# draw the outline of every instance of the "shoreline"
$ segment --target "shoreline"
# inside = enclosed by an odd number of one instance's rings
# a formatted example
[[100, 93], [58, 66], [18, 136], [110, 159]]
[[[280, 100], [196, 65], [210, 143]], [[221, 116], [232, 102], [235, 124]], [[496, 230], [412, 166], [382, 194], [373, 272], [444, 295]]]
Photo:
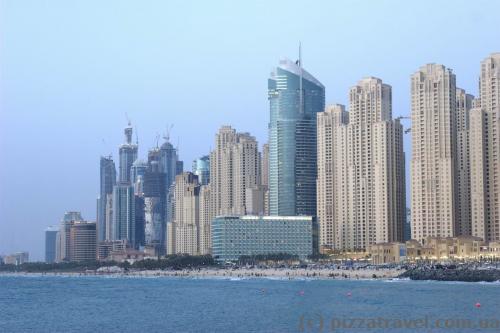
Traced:
[[163, 277], [211, 279], [215, 278], [226, 279], [258, 279], [297, 280], [309, 279], [312, 280], [380, 280], [395, 279], [406, 271], [401, 269], [359, 269], [355, 270], [339, 269], [305, 269], [253, 268], [225, 269], [209, 268], [202, 268], [198, 269], [166, 270], [143, 270], [137, 271], [133, 270], [117, 272], [109, 271], [56, 272], [52, 271], [48, 272], [0, 272], [0, 276], [19, 276], [23, 275], [42, 276], [87, 276], [132, 277]]
[[457, 270], [427, 269], [383, 268], [360, 268], [356, 269], [338, 268], [248, 268], [243, 267], [237, 268], [223, 268], [211, 267], [184, 269], [146, 270], [124, 270], [115, 266], [106, 269], [79, 271], [15, 272], [0, 271], [0, 276], [26, 276], [41, 277], [45, 276], [78, 277], [140, 278], [169, 278], [192, 279], [223, 279], [230, 280], [263, 279], [288, 281], [299, 280], [331, 280], [352, 281], [359, 280], [374, 281], [378, 280], [383, 281], [400, 280], [454, 282], [469, 282], [500, 283], [500, 270]]

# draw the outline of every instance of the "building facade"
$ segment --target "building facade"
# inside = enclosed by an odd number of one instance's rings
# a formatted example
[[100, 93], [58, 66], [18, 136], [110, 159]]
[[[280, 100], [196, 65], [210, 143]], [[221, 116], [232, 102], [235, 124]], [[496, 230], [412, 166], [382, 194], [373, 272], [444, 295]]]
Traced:
[[284, 58], [272, 72], [268, 82], [268, 96], [270, 103], [269, 143], [269, 187], [270, 215], [294, 216], [299, 215], [315, 216], [316, 212], [316, 113], [324, 111], [325, 103], [325, 90], [323, 85], [315, 78], [302, 68], [300, 61], [296, 63]]
[[211, 185], [203, 185], [200, 187], [199, 206], [199, 238], [200, 254], [204, 255], [211, 254], [212, 249], [211, 240], [211, 231], [210, 227], [213, 216], [211, 210]]
[[3, 257], [3, 263], [7, 265], [21, 265], [25, 263], [29, 262], [29, 253], [27, 252], [17, 252]]
[[457, 88], [456, 93], [456, 114], [455, 118], [456, 136], [455, 161], [456, 177], [455, 181], [456, 195], [456, 211], [457, 209], [455, 228], [455, 235], [462, 235], [466, 236], [472, 234], [472, 223], [471, 204], [470, 149], [470, 111], [473, 104], [474, 96], [467, 94], [465, 90]]
[[115, 164], [111, 156], [106, 157], [100, 157], [100, 193], [97, 202], [97, 218], [98, 240], [102, 241], [106, 239], [106, 206], [107, 196], [113, 193], [113, 187], [116, 183], [116, 169]]
[[190, 172], [185, 172], [180, 175], [176, 176], [174, 198], [174, 222], [169, 223], [167, 227], [168, 229], [167, 234], [168, 238], [167, 245], [167, 254], [173, 254], [180, 253], [184, 254], [197, 255], [200, 253], [199, 244], [199, 225], [200, 221], [199, 214], [199, 197], [200, 187], [198, 183], [198, 177]]
[[264, 216], [219, 216], [214, 219], [211, 226], [212, 234], [212, 239], [213, 255], [215, 259], [220, 261], [237, 260], [242, 256], [264, 255], [271, 254], [285, 254], [296, 255], [303, 260], [313, 253], [312, 234], [313, 224], [313, 218], [305, 216], [296, 217]]
[[56, 262], [66, 261], [70, 261], [70, 233], [71, 227], [75, 222], [84, 221], [84, 220], [80, 212], [74, 211], [70, 211], [65, 213], [60, 225], [60, 230], [59, 228], [56, 250]]
[[95, 222], [75, 221], [70, 228], [70, 242], [69, 240], [70, 254], [69, 261], [77, 262], [86, 261], [93, 261], [97, 259], [97, 243], [96, 224]]
[[247, 133], [237, 133], [234, 129], [229, 126], [223, 126], [216, 135], [215, 148], [211, 153], [210, 158], [210, 180], [212, 200], [212, 215], [215, 216], [226, 214], [235, 214], [242, 215], [246, 214], [246, 189], [260, 185], [260, 163], [257, 140]]
[[57, 239], [59, 230], [59, 228], [55, 227], [50, 227], [46, 229], [45, 234], [45, 262], [48, 263], [52, 263], [56, 262], [57, 243]]
[[403, 129], [398, 119], [392, 120], [392, 88], [377, 78], [369, 77], [359, 81], [357, 85], [350, 89], [350, 110], [348, 114], [342, 105], [335, 105], [327, 107], [326, 111], [318, 114], [318, 168], [317, 211], [320, 230], [320, 248], [325, 251], [337, 250], [344, 251], [366, 251], [369, 246], [376, 243], [403, 241], [404, 222], [406, 217], [405, 188], [405, 168], [403, 146]]
[[199, 181], [200, 185], [205, 185], [209, 184], [210, 180], [210, 160], [208, 155], [205, 155], [193, 161], [192, 170], [193, 173], [198, 176]]
[[456, 206], [455, 165], [456, 145], [456, 78], [450, 69], [438, 64], [427, 64], [414, 73], [411, 78], [412, 112], [411, 116], [412, 124], [411, 194], [412, 238], [424, 243], [428, 236], [439, 237], [453, 237], [455, 234], [457, 217]]
[[261, 161], [261, 185], [265, 188], [264, 197], [264, 215], [270, 215], [269, 192], [269, 144], [267, 143], [262, 146]]
[[136, 229], [135, 222], [135, 201], [134, 186], [129, 183], [131, 182], [119, 182], [113, 187], [112, 212], [113, 210], [112, 219], [112, 223], [110, 233], [111, 238], [107, 240], [126, 240], [133, 246], [135, 246], [136, 239], [135, 234]]
[[471, 208], [472, 216], [471, 231], [473, 236], [477, 236], [487, 241], [500, 241], [500, 53], [494, 53], [482, 61], [479, 84], [480, 98], [470, 115], [471, 175]]
[[132, 144], [132, 138], [133, 130], [129, 122], [129, 126], [125, 128], [124, 133], [126, 142], [119, 147], [119, 181], [123, 183], [124, 182], [131, 182], [131, 168], [133, 164], [137, 159], [138, 152], [138, 148], [137, 144]]
[[148, 156], [148, 167], [144, 176], [144, 190], [143, 194], [144, 198], [144, 223], [145, 245], [154, 248], [157, 255], [163, 255], [165, 252], [166, 241], [165, 237], [166, 233], [166, 218], [167, 208], [166, 204], [167, 196], [167, 182], [168, 180], [161, 162], [162, 157], [160, 149], [155, 148], [149, 151]]

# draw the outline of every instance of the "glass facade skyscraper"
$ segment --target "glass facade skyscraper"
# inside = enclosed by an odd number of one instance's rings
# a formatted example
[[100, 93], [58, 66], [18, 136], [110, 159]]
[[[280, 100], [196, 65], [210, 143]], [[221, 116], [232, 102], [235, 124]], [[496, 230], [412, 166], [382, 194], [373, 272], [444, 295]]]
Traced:
[[110, 233], [112, 240], [127, 240], [132, 246], [136, 246], [136, 239], [135, 235], [136, 231], [135, 220], [135, 202], [134, 187], [128, 182], [119, 182], [113, 189], [113, 217], [112, 229]]
[[206, 155], [201, 157], [194, 160], [192, 166], [192, 172], [196, 175], [198, 176], [200, 186], [201, 185], [208, 185], [210, 181], [210, 160], [208, 155]]
[[168, 179], [162, 167], [162, 161], [165, 156], [162, 156], [162, 150], [155, 148], [148, 152], [148, 168], [144, 176], [144, 184], [143, 188], [144, 200], [144, 223], [145, 245], [152, 246], [156, 249], [156, 255], [162, 255], [165, 251], [165, 239], [166, 225], [165, 221], [166, 211], [166, 204], [167, 188], [166, 183]]
[[159, 152], [159, 166], [160, 172], [164, 174], [166, 181], [165, 183], [167, 188], [169, 188], [175, 180], [175, 176], [177, 175], [177, 168], [178, 158], [177, 149], [169, 142], [166, 137], [166, 141], [161, 146]]
[[131, 182], [134, 187], [135, 193], [136, 195], [141, 196], [143, 192], [143, 190], [144, 176], [148, 167], [147, 163], [139, 159], [137, 159], [133, 164], [131, 168]]
[[319, 81], [301, 67], [300, 62], [296, 63], [284, 58], [272, 73], [268, 81], [268, 96], [270, 103], [269, 144], [269, 183], [270, 215], [292, 216], [299, 215], [316, 216], [316, 114], [323, 111], [325, 106], [325, 88]]
[[107, 195], [112, 194], [113, 190], [113, 187], [116, 183], [116, 171], [115, 164], [111, 156], [106, 157], [101, 157], [100, 162], [100, 192], [99, 197], [97, 203], [97, 229], [98, 241], [104, 241], [106, 233], [106, 205]]
[[119, 180], [122, 182], [130, 182], [132, 164], [137, 160], [138, 150], [138, 146], [132, 143], [132, 128], [129, 123], [129, 127], [125, 128], [124, 132], [125, 136], [126, 142], [119, 147]]
[[59, 231], [59, 228], [55, 227], [50, 227], [46, 229], [45, 234], [45, 262], [48, 263], [54, 263], [56, 260], [56, 253], [57, 235]]

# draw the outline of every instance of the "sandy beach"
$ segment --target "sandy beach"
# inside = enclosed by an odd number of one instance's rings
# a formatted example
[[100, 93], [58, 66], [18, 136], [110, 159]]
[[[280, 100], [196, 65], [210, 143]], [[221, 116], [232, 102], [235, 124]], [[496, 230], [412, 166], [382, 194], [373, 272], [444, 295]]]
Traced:
[[361, 269], [357, 270], [339, 269], [316, 269], [262, 268], [215, 269], [209, 267], [208, 269], [184, 270], [176, 271], [172, 270], [158, 271], [132, 271], [124, 274], [130, 275], [145, 276], [166, 276], [181, 277], [208, 278], [212, 277], [227, 278], [267, 278], [290, 279], [301, 279], [305, 278], [316, 279], [368, 279], [379, 278], [383, 279], [394, 278], [405, 272], [403, 270], [391, 269]]
[[5, 275], [39, 275], [90, 276], [94, 275], [101, 276], [153, 277], [170, 277], [193, 278], [267, 278], [288, 280], [303, 279], [349, 279], [353, 280], [358, 279], [385, 279], [396, 278], [405, 271], [401, 269], [374, 268], [350, 269], [318, 268], [241, 268], [234, 269], [222, 268], [201, 268], [199, 269], [167, 270], [139, 270], [119, 271], [107, 270], [99, 271], [71, 272], [21, 273], [2, 273]]

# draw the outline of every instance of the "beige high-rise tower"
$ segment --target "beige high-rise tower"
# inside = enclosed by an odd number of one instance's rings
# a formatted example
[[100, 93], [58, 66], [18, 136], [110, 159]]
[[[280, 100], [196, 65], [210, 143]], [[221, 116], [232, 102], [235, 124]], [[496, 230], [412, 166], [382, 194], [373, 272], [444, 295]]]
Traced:
[[174, 218], [172, 223], [168, 223], [167, 228], [168, 241], [167, 252], [169, 254], [181, 253], [193, 255], [197, 255], [201, 252], [199, 246], [200, 242], [199, 238], [200, 220], [199, 197], [200, 187], [198, 183], [198, 177], [190, 172], [185, 172], [175, 177], [174, 204]]
[[456, 119], [456, 79], [451, 70], [437, 64], [427, 64], [414, 73], [411, 78], [412, 116], [412, 143], [411, 178], [411, 194], [412, 238], [423, 243], [428, 236], [451, 237], [455, 235], [456, 226], [455, 181]]
[[403, 140], [403, 130], [399, 120], [392, 120], [392, 104], [391, 87], [377, 78], [369, 77], [359, 81], [357, 85], [350, 89], [350, 108], [348, 116], [342, 105], [327, 106], [326, 111], [318, 114], [318, 145], [317, 215], [320, 227], [320, 249], [324, 252], [330, 250], [353, 251], [365, 251], [369, 245], [383, 242], [402, 241], [405, 212], [405, 186]]
[[269, 215], [269, 208], [270, 210], [269, 201], [269, 143], [265, 143], [262, 148], [261, 161], [261, 183], [264, 189], [264, 215]]
[[199, 204], [199, 226], [200, 254], [211, 254], [211, 221], [213, 217], [211, 213], [211, 198], [210, 185], [204, 185], [200, 187]]
[[258, 150], [258, 144], [255, 138], [246, 133], [238, 133], [229, 126], [225, 126], [220, 129], [215, 141], [215, 149], [211, 152], [210, 159], [211, 164], [210, 169], [212, 208], [212, 216], [226, 215], [231, 214], [242, 215], [246, 214], [246, 189], [255, 187], [260, 184], [260, 162]]
[[348, 120], [348, 114], [345, 109], [344, 105], [337, 104], [327, 106], [325, 111], [317, 114], [317, 156], [318, 160], [317, 165], [318, 169], [317, 186], [317, 217], [319, 225], [319, 241], [320, 251], [324, 252], [335, 249], [340, 250], [342, 249], [343, 240], [348, 236], [347, 231], [344, 227], [348, 225], [347, 174], [347, 132], [346, 128]]
[[472, 219], [472, 234], [487, 241], [500, 241], [500, 235], [500, 53], [494, 53], [481, 62], [480, 85], [480, 99], [471, 112], [470, 118], [471, 122], [470, 132], [471, 156], [471, 197]]
[[470, 111], [472, 107], [474, 96], [466, 93], [465, 90], [457, 88], [456, 93], [456, 157], [455, 163], [456, 171], [456, 180], [455, 178], [457, 211], [456, 220], [456, 226], [455, 235], [471, 235], [471, 197], [470, 158]]

